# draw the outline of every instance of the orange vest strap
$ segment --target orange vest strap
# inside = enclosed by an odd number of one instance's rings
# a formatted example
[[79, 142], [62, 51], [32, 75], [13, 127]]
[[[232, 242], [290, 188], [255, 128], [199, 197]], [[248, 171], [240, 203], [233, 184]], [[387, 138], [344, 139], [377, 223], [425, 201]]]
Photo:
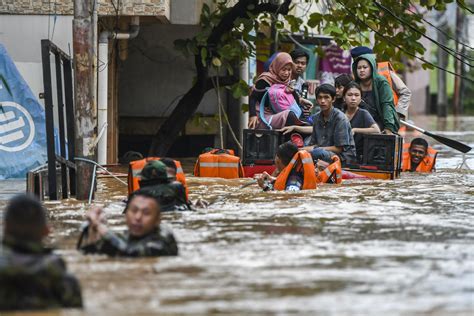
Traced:
[[398, 93], [397, 95], [396, 90], [394, 87], [392, 79], [390, 73], [391, 71], [395, 71], [393, 67], [390, 62], [379, 62], [377, 65], [378, 70], [377, 68], [379, 74], [383, 76], [387, 79], [392, 90], [393, 97], [394, 101], [394, 105], [397, 106], [398, 102]]
[[290, 174], [293, 169], [298, 167], [302, 165], [303, 171], [303, 190], [310, 189], [316, 189], [317, 185], [317, 181], [315, 173], [313, 160], [310, 153], [304, 150], [300, 150], [295, 154], [290, 162], [282, 171], [278, 176], [273, 187], [277, 190], [285, 190], [287, 181]]
[[336, 154], [332, 158], [333, 162], [320, 173], [318, 177], [318, 182], [321, 183], [333, 183], [338, 184], [342, 183], [342, 166], [339, 158]]

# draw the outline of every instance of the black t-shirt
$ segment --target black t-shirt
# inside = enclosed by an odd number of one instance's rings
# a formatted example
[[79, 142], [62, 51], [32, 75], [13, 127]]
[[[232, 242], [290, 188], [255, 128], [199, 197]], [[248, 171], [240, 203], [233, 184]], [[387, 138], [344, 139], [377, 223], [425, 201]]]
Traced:
[[385, 129], [384, 128], [383, 119], [379, 114], [377, 107], [375, 103], [375, 99], [374, 94], [372, 90], [368, 91], [363, 91], [362, 93], [362, 97], [363, 101], [366, 103], [366, 110], [368, 110], [370, 114], [378, 125], [381, 130]]
[[345, 105], [345, 103], [343, 98], [336, 98], [333, 104], [333, 106], [341, 111], [344, 111]]
[[[354, 128], [368, 128], [375, 124], [375, 121], [369, 112], [366, 110], [359, 108], [355, 114], [350, 121], [351, 127]], [[363, 154], [363, 134], [355, 133], [354, 135], [354, 139], [356, 150], [357, 158], [360, 162]]]

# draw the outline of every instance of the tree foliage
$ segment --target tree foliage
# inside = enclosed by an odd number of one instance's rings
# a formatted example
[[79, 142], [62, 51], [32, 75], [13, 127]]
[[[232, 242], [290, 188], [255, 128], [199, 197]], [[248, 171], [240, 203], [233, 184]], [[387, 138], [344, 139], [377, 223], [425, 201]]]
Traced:
[[[232, 30], [223, 35], [218, 41], [214, 42], [215, 46], [209, 46], [207, 41], [212, 31], [228, 13], [236, 1], [224, 0], [214, 0], [214, 6], [203, 5], [200, 23], [202, 30], [194, 38], [175, 41], [176, 48], [186, 55], [199, 55], [203, 65], [209, 65], [221, 67], [232, 74], [234, 65], [255, 54], [256, 43], [263, 40], [257, 38], [251, 30], [258, 30], [262, 26], [270, 26], [273, 21], [277, 30], [283, 34], [290, 32], [296, 33], [300, 32], [307, 36], [313, 34], [327, 35], [332, 36], [335, 42], [341, 47], [346, 49], [361, 45], [367, 45], [369, 32], [375, 32], [375, 44], [373, 48], [379, 59], [393, 61], [396, 67], [402, 67], [401, 61], [405, 59], [413, 59], [417, 56], [423, 56], [426, 49], [420, 41], [427, 31], [422, 20], [425, 12], [429, 10], [445, 10], [447, 4], [455, 0], [360, 0], [356, 1], [348, 0], [334, 0], [320, 1], [316, 0], [288, 1], [290, 9], [296, 5], [317, 4], [323, 6], [321, 12], [313, 12], [303, 16], [299, 16], [289, 13], [278, 18], [274, 13], [264, 12], [255, 15], [252, 11], [257, 4], [270, 1], [241, 0], [236, 3], [245, 3], [248, 10], [248, 17], [240, 17], [234, 20]], [[433, 68], [431, 64], [425, 63], [425, 68]], [[238, 91], [234, 96], [241, 96]], [[236, 83], [234, 89], [240, 86]]]
[[[195, 61], [196, 75], [193, 85], [180, 101], [170, 116], [160, 128], [152, 143], [150, 155], [164, 155], [185, 124], [188, 118], [193, 115], [206, 92], [214, 88], [217, 82], [222, 86], [229, 86], [235, 99], [248, 94], [249, 90], [246, 82], [239, 79], [234, 72], [235, 67], [256, 54], [256, 47], [258, 43], [270, 44], [271, 39], [257, 36], [260, 29], [273, 25], [279, 33], [303, 33], [306, 37], [315, 34], [332, 36], [335, 42], [340, 46], [347, 49], [351, 47], [367, 44], [369, 32], [375, 33], [375, 43], [374, 50], [380, 60], [391, 60], [396, 68], [402, 67], [401, 61], [422, 56], [426, 49], [420, 42], [426, 31], [422, 19], [425, 12], [431, 10], [444, 10], [447, 4], [455, 0], [277, 0], [213, 0], [211, 5], [204, 4], [200, 18], [201, 31], [191, 38], [175, 40], [175, 47], [187, 57], [193, 56]], [[292, 13], [295, 5], [317, 5], [323, 9], [318, 12], [310, 11], [302, 17]], [[425, 61], [423, 68], [432, 68], [437, 66]], [[464, 0], [456, 0], [460, 5], [464, 5]]]

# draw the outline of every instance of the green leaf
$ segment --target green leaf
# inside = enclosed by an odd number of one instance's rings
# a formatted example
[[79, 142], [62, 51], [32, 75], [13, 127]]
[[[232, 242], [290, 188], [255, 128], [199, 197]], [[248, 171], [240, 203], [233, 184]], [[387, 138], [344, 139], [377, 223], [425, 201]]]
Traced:
[[370, 20], [369, 20], [366, 22], [369, 27], [373, 30], [374, 30], [378, 31], [379, 27], [378, 26], [374, 21]]
[[205, 3], [203, 3], [202, 12], [203, 13], [207, 14], [208, 15], [212, 14], [210, 13], [210, 9], [208, 5]]
[[204, 47], [202, 47], [201, 50], [201, 59], [203, 66], [206, 66], [207, 64], [207, 49]]
[[281, 21], [277, 21], [275, 22], [275, 26], [277, 29], [281, 29], [280, 30], [284, 28], [284, 23]]
[[222, 65], [222, 63], [220, 59], [216, 57], [213, 57], [212, 62], [212, 64], [216, 67], [221, 67]]
[[436, 68], [432, 65], [425, 63], [424, 63], [421, 65], [424, 70], [434, 69]]

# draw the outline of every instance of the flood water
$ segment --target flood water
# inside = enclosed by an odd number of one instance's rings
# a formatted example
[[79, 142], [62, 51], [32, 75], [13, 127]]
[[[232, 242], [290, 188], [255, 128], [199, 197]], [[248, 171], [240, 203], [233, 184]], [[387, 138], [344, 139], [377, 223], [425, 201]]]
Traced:
[[[171, 226], [179, 243], [179, 257], [144, 259], [113, 259], [102, 256], [85, 256], [74, 250], [79, 228], [88, 205], [72, 200], [47, 203], [50, 221], [54, 230], [47, 243], [56, 246], [67, 262], [70, 270], [81, 280], [85, 305], [84, 311], [64, 310], [59, 314], [85, 314], [104, 315], [127, 314], [227, 314], [375, 315], [473, 315], [474, 309], [474, 171], [455, 169], [462, 160], [460, 154], [447, 147], [430, 141], [438, 151], [438, 172], [431, 174], [406, 174], [394, 181], [370, 180], [345, 181], [341, 186], [328, 185], [300, 193], [262, 192], [255, 186], [239, 189], [249, 179], [231, 180], [188, 177], [191, 199], [202, 197], [212, 202], [209, 208], [191, 212], [163, 214], [163, 221]], [[127, 187], [110, 178], [100, 180], [96, 203], [104, 205], [111, 226], [118, 231], [124, 229], [123, 210]], [[474, 118], [465, 118], [455, 126], [450, 122], [442, 127], [443, 135], [474, 145]], [[474, 152], [468, 154], [467, 164], [474, 169]], [[428, 120], [425, 126], [435, 131], [439, 128]]]

